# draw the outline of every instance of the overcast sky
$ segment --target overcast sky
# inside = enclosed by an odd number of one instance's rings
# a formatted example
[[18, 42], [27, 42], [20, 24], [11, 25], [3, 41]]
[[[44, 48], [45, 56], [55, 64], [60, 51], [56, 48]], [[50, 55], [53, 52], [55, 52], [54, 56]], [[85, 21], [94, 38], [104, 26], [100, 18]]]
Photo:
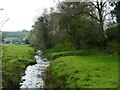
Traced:
[[[4, 25], [1, 30], [4, 31], [20, 31], [24, 29], [29, 30], [31, 30], [31, 26], [33, 25], [35, 20], [42, 12], [44, 8], [50, 9], [48, 8], [55, 6], [58, 1], [58, 0], [0, 0], [0, 9], [2, 8], [5, 10], [0, 10], [0, 29], [2, 25], [1, 23], [4, 18], [7, 18], [5, 19], [9, 18], [9, 19]], [[64, 0], [59, 0], [61, 1], [62, 1]]]
[[[55, 2], [54, 4], [53, 0], [0, 0], [0, 8], [2, 8], [5, 10], [1, 10], [0, 13], [0, 23], [6, 16], [6, 18], [10, 18], [4, 25], [2, 29], [2, 31], [17, 31], [25, 29], [30, 30], [32, 25], [34, 24], [34, 21], [37, 16], [39, 16], [40, 12], [41, 14], [44, 8], [50, 8], [51, 6], [55, 6]], [[1, 23], [0, 25], [1, 27]]]

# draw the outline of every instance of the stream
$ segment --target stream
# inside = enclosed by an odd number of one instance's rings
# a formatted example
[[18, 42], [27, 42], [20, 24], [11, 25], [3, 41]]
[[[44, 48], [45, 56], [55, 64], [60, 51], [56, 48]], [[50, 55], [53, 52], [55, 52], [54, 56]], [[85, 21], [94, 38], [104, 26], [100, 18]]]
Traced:
[[44, 88], [44, 73], [45, 69], [49, 66], [49, 62], [51, 62], [46, 59], [43, 59], [42, 56], [42, 52], [43, 51], [39, 50], [35, 53], [38, 55], [35, 55], [35, 59], [37, 63], [38, 64], [33, 65], [29, 65], [26, 69], [24, 74], [21, 79], [20, 86], [20, 90], [27, 90], [27, 88], [37, 88], [35, 89], [40, 88]]

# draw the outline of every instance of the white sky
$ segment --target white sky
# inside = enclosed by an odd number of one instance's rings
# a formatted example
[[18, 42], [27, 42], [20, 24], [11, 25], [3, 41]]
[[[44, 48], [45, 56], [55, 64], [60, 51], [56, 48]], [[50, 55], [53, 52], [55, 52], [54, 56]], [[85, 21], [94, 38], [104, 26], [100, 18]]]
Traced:
[[[31, 27], [34, 23], [35, 18], [38, 16], [39, 16], [40, 12], [41, 14], [44, 8], [50, 8], [50, 7], [55, 5], [56, 4], [52, 1], [54, 0], [0, 0], [0, 8], [2, 8], [5, 10], [1, 10], [0, 13], [0, 23], [5, 17], [7, 13], [7, 18], [10, 18], [4, 25], [2, 29], [0, 30], [5, 31], [17, 31], [22, 30], [24, 29], [31, 30]], [[1, 23], [0, 25], [1, 27]]]

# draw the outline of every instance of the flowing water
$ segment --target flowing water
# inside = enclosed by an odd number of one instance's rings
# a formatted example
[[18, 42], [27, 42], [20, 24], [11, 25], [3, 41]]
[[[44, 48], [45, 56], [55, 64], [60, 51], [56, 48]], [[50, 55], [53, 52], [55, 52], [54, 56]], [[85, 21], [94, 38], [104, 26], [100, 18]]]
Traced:
[[46, 59], [43, 59], [42, 56], [42, 52], [43, 51], [39, 50], [35, 53], [37, 53], [37, 55], [35, 55], [35, 59], [37, 63], [38, 64], [33, 65], [29, 65], [26, 69], [24, 74], [21, 79], [20, 88], [21, 89], [23, 90], [23, 88], [26, 90], [28, 88], [44, 88], [44, 72], [47, 67], [48, 65], [49, 67], [49, 62], [51, 62]]

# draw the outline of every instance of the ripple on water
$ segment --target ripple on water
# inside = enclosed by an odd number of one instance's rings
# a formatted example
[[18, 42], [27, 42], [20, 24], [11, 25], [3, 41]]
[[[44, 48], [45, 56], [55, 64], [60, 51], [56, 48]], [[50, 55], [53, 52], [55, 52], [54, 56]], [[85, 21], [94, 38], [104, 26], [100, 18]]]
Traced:
[[46, 60], [48, 59], [42, 59], [42, 55], [41, 57], [42, 53], [41, 50], [38, 50], [37, 53], [39, 55], [35, 55], [35, 59], [37, 63], [38, 64], [32, 65], [30, 65], [26, 68], [24, 76], [22, 76], [20, 86], [21, 89], [24, 90], [23, 88], [43, 88], [44, 86], [44, 80], [43, 82], [44, 76], [44, 72], [47, 67], [48, 65], [49, 67], [49, 62], [51, 62]]

